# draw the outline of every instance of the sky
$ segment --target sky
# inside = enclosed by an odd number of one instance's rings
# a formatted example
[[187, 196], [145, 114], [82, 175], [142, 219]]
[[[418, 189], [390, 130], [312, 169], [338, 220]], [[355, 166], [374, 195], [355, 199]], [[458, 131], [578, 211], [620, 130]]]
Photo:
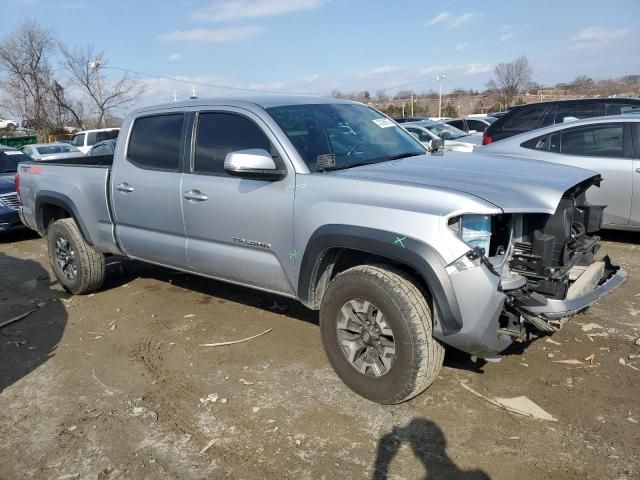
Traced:
[[[385, 90], [389, 94], [408, 89], [420, 92], [438, 89], [437, 74], [447, 74], [442, 86], [444, 93], [457, 88], [484, 89], [496, 65], [525, 54], [533, 67], [533, 80], [545, 85], [568, 81], [583, 74], [599, 79], [640, 73], [640, 0], [483, 1], [445, 0], [429, 2], [422, 0], [213, 0], [173, 1], [149, 0], [12, 0], [1, 5], [0, 39], [10, 34], [22, 21], [35, 19], [70, 47], [91, 43], [103, 51], [110, 66], [140, 72], [149, 84], [143, 103], [173, 100], [174, 91], [179, 100], [188, 97], [194, 87], [197, 96], [240, 95], [248, 93], [211, 85], [280, 92], [326, 94], [335, 89], [348, 92]], [[109, 71], [113, 78], [123, 72], [115, 69]]]

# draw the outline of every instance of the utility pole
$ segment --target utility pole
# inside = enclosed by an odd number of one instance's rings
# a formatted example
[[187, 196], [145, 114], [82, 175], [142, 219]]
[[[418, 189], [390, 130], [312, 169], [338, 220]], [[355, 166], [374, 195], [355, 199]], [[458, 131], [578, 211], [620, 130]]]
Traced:
[[414, 97], [412, 93], [411, 98], [411, 117], [414, 117]]
[[446, 74], [442, 74], [435, 77], [436, 79], [439, 83], [439, 105], [438, 116], [442, 118], [442, 81], [445, 77], [446, 79]]
[[[94, 74], [96, 78], [96, 84], [98, 93], [98, 97], [102, 103], [102, 95], [100, 81], [100, 74], [99, 69], [102, 64], [102, 60], [100, 57], [96, 57], [90, 64], [90, 68], [94, 71]], [[101, 129], [101, 125], [103, 118], [102, 111], [101, 111], [98, 118], [99, 119], [97, 127]], [[104, 104], [100, 104], [100, 108], [102, 108]]]

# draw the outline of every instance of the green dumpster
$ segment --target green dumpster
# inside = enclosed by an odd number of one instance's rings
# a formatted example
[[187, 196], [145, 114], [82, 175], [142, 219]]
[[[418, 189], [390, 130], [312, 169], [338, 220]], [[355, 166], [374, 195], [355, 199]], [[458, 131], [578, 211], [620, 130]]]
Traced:
[[37, 137], [34, 135], [30, 136], [0, 136], [0, 145], [8, 146], [14, 148], [18, 149], [24, 145], [33, 144], [37, 143]]

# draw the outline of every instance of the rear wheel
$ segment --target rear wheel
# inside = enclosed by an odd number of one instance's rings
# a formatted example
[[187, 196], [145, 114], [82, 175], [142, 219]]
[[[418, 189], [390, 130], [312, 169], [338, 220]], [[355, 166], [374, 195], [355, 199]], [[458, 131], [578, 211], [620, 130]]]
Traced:
[[443, 364], [444, 348], [432, 335], [432, 322], [431, 311], [423, 294], [405, 273], [385, 266], [361, 265], [342, 272], [333, 279], [323, 297], [320, 310], [320, 326], [324, 347], [329, 360], [339, 377], [354, 391], [367, 399], [384, 404], [401, 403], [421, 393], [435, 380]]
[[98, 252], [83, 239], [74, 220], [68, 218], [59, 220], [51, 224], [47, 232], [48, 249], [51, 266], [58, 280], [67, 291], [74, 294], [82, 294], [91, 292], [101, 287], [105, 276], [105, 262], [104, 255]]

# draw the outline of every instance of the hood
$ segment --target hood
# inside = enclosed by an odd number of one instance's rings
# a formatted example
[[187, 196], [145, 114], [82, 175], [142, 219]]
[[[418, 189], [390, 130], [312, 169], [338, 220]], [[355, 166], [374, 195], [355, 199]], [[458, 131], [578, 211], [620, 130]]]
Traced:
[[9, 174], [0, 174], [0, 194], [11, 193], [16, 192], [14, 180], [16, 173]]
[[332, 174], [343, 177], [353, 177], [365, 180], [437, 187], [466, 193], [480, 198], [500, 208], [506, 213], [531, 213], [535, 212], [553, 214], [561, 198], [566, 191], [577, 184], [598, 175], [596, 172], [573, 167], [532, 160], [506, 158], [475, 153], [471, 155], [457, 152], [448, 152], [442, 156], [419, 156], [391, 162], [387, 162], [337, 171]]

